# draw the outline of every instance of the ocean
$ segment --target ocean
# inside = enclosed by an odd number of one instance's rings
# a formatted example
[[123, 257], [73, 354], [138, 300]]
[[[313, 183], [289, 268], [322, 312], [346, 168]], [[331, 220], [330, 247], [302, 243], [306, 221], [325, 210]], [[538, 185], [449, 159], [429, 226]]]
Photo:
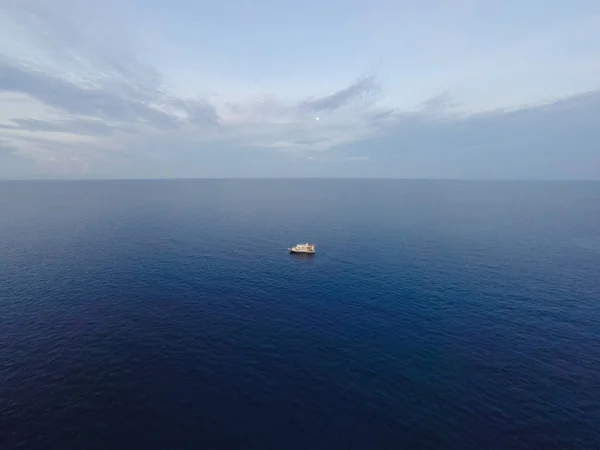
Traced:
[[[383, 180], [166, 180], [162, 181], [49, 181], [0, 183], [0, 449], [299, 449], [600, 449], [600, 182], [514, 182]], [[288, 247], [305, 242], [316, 244], [316, 255], [289, 255]]]

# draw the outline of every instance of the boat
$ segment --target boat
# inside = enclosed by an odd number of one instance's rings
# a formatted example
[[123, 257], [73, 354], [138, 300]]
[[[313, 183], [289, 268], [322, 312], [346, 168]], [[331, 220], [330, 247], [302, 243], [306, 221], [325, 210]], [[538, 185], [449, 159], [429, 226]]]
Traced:
[[288, 249], [291, 253], [295, 253], [314, 254], [315, 252], [315, 246], [312, 244], [307, 243], [303, 244], [298, 244], [293, 247]]

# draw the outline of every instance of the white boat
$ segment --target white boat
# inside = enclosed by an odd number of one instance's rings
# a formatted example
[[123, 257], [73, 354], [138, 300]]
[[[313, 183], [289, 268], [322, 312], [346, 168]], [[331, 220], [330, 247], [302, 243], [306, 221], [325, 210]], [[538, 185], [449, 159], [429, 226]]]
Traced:
[[303, 253], [314, 254], [315, 252], [315, 246], [312, 244], [304, 243], [306, 244], [298, 244], [293, 247], [288, 249], [291, 253]]

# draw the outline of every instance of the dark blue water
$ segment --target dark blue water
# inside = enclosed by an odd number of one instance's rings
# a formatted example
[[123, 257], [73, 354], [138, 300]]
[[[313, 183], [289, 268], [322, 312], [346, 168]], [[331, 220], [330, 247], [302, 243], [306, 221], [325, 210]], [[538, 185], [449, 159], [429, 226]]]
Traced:
[[[600, 448], [600, 183], [534, 183], [411, 181], [202, 181], [0, 182], [0, 449], [53, 449], [545, 449]], [[307, 241], [316, 243], [318, 253], [312, 257], [288, 255], [287, 246]]]

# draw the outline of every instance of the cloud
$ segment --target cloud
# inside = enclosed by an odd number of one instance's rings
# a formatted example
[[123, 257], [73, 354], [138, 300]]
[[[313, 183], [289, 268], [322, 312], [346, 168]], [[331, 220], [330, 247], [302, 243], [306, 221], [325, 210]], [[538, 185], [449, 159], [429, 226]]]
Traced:
[[380, 92], [381, 88], [373, 76], [360, 78], [351, 85], [328, 96], [305, 101], [299, 106], [303, 109], [312, 112], [332, 111], [357, 101], [368, 101], [373, 100], [376, 95]]
[[110, 125], [106, 122], [95, 119], [75, 119], [50, 121], [46, 120], [32, 119], [11, 119], [12, 124], [0, 124], [0, 129], [39, 132], [59, 132], [86, 135], [91, 135], [104, 136], [109, 135], [117, 131], [127, 131], [127, 129], [120, 126], [116, 126]]
[[528, 179], [600, 179], [600, 126], [600, 90], [587, 93], [545, 104], [514, 110], [498, 110], [492, 112], [466, 115], [448, 114], [442, 116], [428, 113], [424, 109], [411, 113], [397, 114], [392, 122], [378, 134], [366, 139], [349, 143], [331, 150], [335, 154], [343, 155], [368, 154], [371, 158], [369, 175], [392, 177]]
[[344, 161], [369, 161], [370, 159], [370, 157], [366, 156], [349, 156], [344, 158]]
[[448, 92], [444, 92], [430, 98], [423, 102], [421, 106], [424, 111], [432, 113], [438, 113], [443, 112], [449, 109], [453, 104], [450, 94]]
[[[141, 91], [134, 89], [133, 84], [123, 83], [119, 85], [99, 81], [87, 86], [72, 82], [59, 75], [54, 74], [22, 64], [0, 61], [0, 91], [24, 94], [33, 98], [54, 109], [73, 115], [92, 117], [120, 122], [147, 124], [153, 127], [165, 129], [177, 127], [182, 121], [187, 120], [197, 123], [202, 121], [213, 124], [216, 122], [216, 115], [209, 105], [199, 102], [192, 102], [157, 94], [158, 90]], [[160, 109], [170, 107], [185, 114], [183, 118]]]
[[[125, 32], [118, 21], [99, 5], [68, 0], [58, 0], [51, 5], [41, 0], [7, 0], [0, 8], [4, 10], [0, 25], [5, 25], [5, 33], [13, 32], [34, 48], [30, 58], [14, 43], [14, 36], [8, 34], [4, 36], [6, 44], [0, 47], [0, 92], [19, 93], [41, 103], [54, 112], [56, 117], [67, 115], [71, 120], [53, 124], [37, 122], [21, 122], [22, 129], [29, 130], [33, 125], [39, 128], [59, 128], [65, 132], [71, 125], [76, 133], [86, 128], [96, 135], [102, 128], [87, 119], [124, 124], [145, 126], [158, 129], [174, 129], [191, 123], [197, 126], [218, 126], [218, 118], [214, 107], [202, 99], [182, 99], [166, 89], [157, 70], [138, 61], [128, 43]], [[115, 128], [107, 124], [102, 131]]]

